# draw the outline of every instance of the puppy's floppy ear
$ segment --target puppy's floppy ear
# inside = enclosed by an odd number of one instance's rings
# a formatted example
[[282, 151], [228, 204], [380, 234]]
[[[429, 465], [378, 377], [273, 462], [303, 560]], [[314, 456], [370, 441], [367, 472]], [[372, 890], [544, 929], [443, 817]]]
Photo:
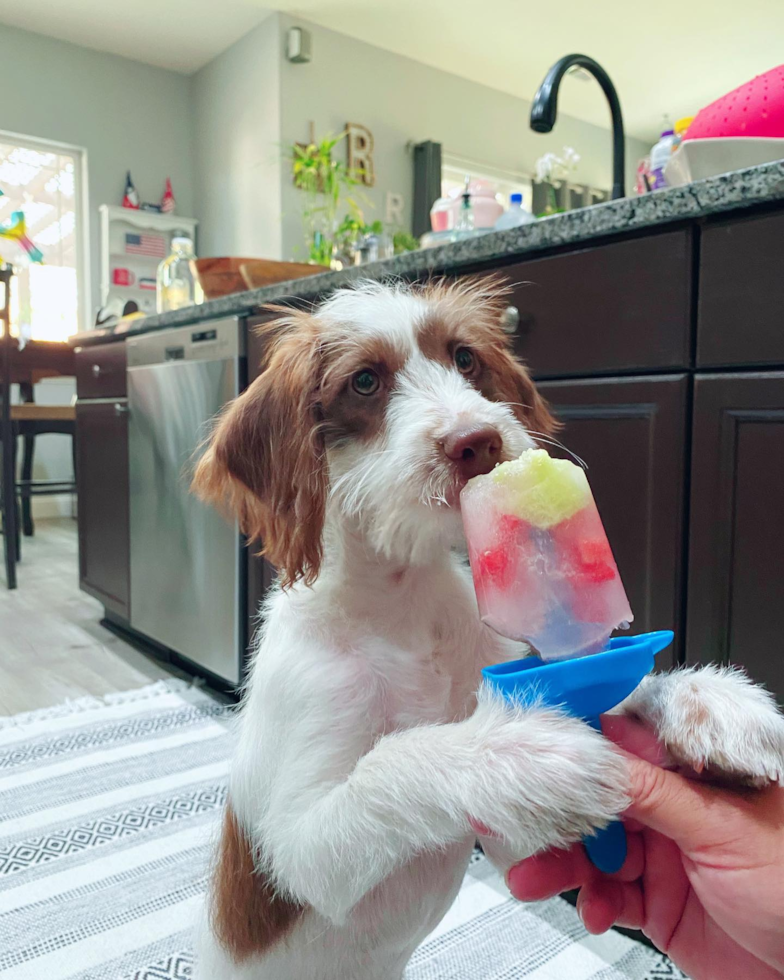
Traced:
[[322, 535], [328, 487], [328, 480], [318, 416], [318, 395], [320, 368], [318, 332], [314, 320], [305, 314], [295, 313], [270, 325], [278, 334], [271, 340], [263, 371], [243, 393], [225, 408], [196, 467], [192, 487], [200, 499], [223, 506], [236, 516], [244, 533], [253, 541], [260, 541], [263, 553], [279, 570], [284, 588], [299, 579], [311, 585], [318, 573], [322, 557]]
[[550, 436], [562, 428], [562, 424], [554, 418], [545, 399], [541, 396], [526, 367], [511, 350], [512, 338], [500, 329], [511, 297], [511, 289], [504, 276], [496, 274], [471, 280], [468, 291], [484, 297], [484, 304], [500, 343], [493, 366], [498, 379], [497, 390], [503, 400], [508, 402], [518, 418], [528, 429]]
[[509, 402], [517, 416], [529, 430], [538, 432], [547, 436], [553, 435], [562, 428], [562, 423], [554, 418], [547, 402], [539, 392], [527, 369], [510, 351], [506, 350], [504, 354], [506, 363], [501, 367], [500, 374], [499, 390], [504, 400]]
[[490, 369], [492, 378], [485, 387], [479, 386], [484, 394], [493, 400], [507, 402], [519, 420], [528, 428], [547, 435], [556, 433], [563, 425], [552, 416], [546, 401], [539, 393], [526, 368], [514, 355], [510, 348], [510, 339], [502, 329], [502, 321], [511, 299], [511, 288], [503, 273], [469, 276], [454, 280], [438, 280], [430, 282], [422, 289], [425, 298], [450, 321], [465, 323], [468, 334], [472, 336], [482, 358]]

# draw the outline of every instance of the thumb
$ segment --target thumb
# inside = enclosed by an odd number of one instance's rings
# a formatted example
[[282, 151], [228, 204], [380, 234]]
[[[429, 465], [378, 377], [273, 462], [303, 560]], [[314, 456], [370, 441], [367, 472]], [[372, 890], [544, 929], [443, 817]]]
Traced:
[[630, 781], [629, 792], [632, 802], [626, 813], [652, 829], [671, 839], [687, 852], [725, 843], [733, 833], [739, 813], [745, 806], [742, 797], [724, 790], [687, 779], [677, 773], [660, 768], [625, 752], [627, 757]]

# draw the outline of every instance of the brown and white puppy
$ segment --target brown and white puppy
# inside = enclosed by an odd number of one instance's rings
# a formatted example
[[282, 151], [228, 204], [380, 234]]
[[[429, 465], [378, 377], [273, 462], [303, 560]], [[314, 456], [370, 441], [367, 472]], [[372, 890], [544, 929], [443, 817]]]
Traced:
[[[241, 715], [226, 818], [201, 940], [200, 977], [208, 980], [400, 980], [412, 951], [440, 920], [457, 893], [478, 828], [494, 835], [485, 843], [503, 865], [547, 847], [568, 845], [611, 820], [626, 804], [624, 763], [609, 744], [583, 723], [542, 707], [515, 710], [479, 689], [481, 667], [521, 654], [479, 622], [470, 576], [453, 549], [462, 545], [459, 493], [466, 480], [533, 445], [532, 435], [552, 432], [554, 421], [524, 367], [512, 357], [500, 325], [506, 298], [496, 281], [427, 286], [365, 284], [337, 292], [313, 314], [287, 312], [271, 333], [264, 372], [223, 414], [195, 474], [195, 488], [205, 499], [228, 506], [280, 571], [280, 583], [269, 599]], [[637, 694], [633, 708], [660, 730], [681, 762], [710, 765], [759, 780], [780, 778], [784, 759], [784, 727], [768, 696], [737, 675], [711, 671], [651, 679]]]

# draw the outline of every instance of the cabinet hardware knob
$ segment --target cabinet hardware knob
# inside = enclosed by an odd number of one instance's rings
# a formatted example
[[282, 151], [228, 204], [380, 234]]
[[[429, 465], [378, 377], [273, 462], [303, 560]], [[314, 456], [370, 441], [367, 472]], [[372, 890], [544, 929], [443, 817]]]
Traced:
[[101, 368], [99, 364], [92, 364], [92, 373], [95, 378], [99, 377], [101, 373]]
[[128, 406], [118, 402], [114, 406], [115, 414], [119, 416], [126, 414], [130, 411]]
[[517, 331], [520, 321], [520, 313], [516, 306], [510, 305], [505, 310], [502, 316], [501, 325], [504, 332], [508, 334], [513, 334]]

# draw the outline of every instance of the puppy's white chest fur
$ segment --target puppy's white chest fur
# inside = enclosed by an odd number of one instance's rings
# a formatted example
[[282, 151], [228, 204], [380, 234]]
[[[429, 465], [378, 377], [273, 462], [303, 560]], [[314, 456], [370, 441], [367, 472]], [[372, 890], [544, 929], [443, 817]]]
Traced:
[[438, 723], [452, 720], [465, 714], [469, 698], [465, 680], [448, 668], [448, 651], [441, 645], [416, 650], [396, 649], [390, 659], [381, 688], [381, 712], [384, 719], [384, 733], [425, 723]]
[[468, 570], [455, 558], [441, 565], [427, 569], [409, 569], [397, 576], [388, 576], [383, 584], [376, 582], [375, 599], [354, 593], [354, 602], [362, 603], [363, 613], [354, 617], [350, 609], [347, 624], [349, 648], [363, 650], [361, 670], [368, 672], [368, 682], [375, 687], [377, 716], [383, 726], [379, 735], [423, 724], [454, 721], [466, 717], [474, 708], [476, 690], [480, 681], [479, 667], [493, 659], [498, 642], [480, 622]]

